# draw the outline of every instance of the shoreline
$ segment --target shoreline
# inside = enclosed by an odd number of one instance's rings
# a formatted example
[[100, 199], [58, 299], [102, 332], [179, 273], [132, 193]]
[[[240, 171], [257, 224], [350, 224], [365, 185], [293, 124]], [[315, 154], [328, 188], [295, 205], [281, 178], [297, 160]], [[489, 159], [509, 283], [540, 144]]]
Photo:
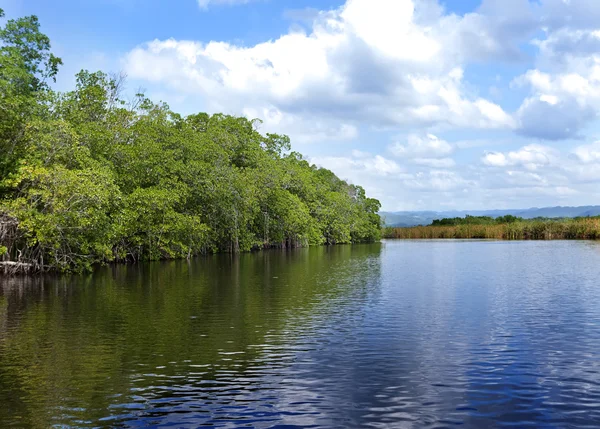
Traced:
[[522, 238], [516, 239], [494, 238], [457, 238], [453, 237], [437, 238], [436, 237], [430, 238], [425, 237], [421, 238], [405, 238], [385, 237], [381, 240], [402, 241], [463, 241], [486, 242], [510, 242], [533, 241], [565, 241], [569, 242], [576, 241], [600, 242], [600, 238], [551, 238], [547, 239], [543, 238]]
[[284, 252], [294, 251], [313, 248], [334, 248], [346, 246], [355, 246], [376, 244], [382, 242], [380, 240], [364, 242], [327, 244], [300, 246], [292, 246], [286, 247], [278, 246], [274, 246], [237, 252], [223, 252], [201, 253], [185, 257], [164, 258], [153, 260], [115, 260], [107, 261], [93, 265], [90, 269], [82, 272], [72, 271], [61, 271], [51, 266], [46, 266], [45, 269], [41, 269], [33, 264], [29, 263], [12, 261], [0, 261], [0, 280], [18, 277], [34, 277], [72, 275], [81, 275], [92, 274], [100, 268], [110, 266], [132, 266], [150, 263], [170, 262], [181, 261], [189, 261], [199, 258], [208, 258], [221, 255], [228, 255], [232, 257], [243, 255], [254, 254], [277, 251]]
[[489, 239], [513, 241], [518, 240], [600, 240], [600, 218], [596, 217], [591, 218], [557, 219], [544, 219], [524, 220], [508, 223], [481, 223], [450, 225], [433, 225], [398, 228], [388, 227], [383, 229], [383, 238], [392, 239]]

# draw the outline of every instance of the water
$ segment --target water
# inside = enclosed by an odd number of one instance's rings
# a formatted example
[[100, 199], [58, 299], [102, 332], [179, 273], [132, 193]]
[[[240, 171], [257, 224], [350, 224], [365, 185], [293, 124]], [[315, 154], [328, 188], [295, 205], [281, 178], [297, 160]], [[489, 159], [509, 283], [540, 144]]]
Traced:
[[54, 427], [281, 427], [470, 428], [522, 427], [577, 428], [600, 427], [600, 242], [565, 242], [389, 241], [382, 244], [269, 252], [232, 257], [226, 254], [198, 260], [102, 268], [91, 276], [4, 281], [0, 290], [0, 428]]

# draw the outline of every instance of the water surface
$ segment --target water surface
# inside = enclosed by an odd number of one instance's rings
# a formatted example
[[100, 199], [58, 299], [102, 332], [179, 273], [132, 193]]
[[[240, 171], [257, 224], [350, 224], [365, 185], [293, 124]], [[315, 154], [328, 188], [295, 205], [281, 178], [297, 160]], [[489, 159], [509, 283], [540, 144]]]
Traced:
[[474, 428], [520, 427], [573, 428], [600, 428], [600, 242], [388, 241], [382, 244], [265, 252], [238, 256], [220, 255], [198, 260], [103, 268], [90, 276], [0, 281], [0, 427], [233, 427], [279, 427]]

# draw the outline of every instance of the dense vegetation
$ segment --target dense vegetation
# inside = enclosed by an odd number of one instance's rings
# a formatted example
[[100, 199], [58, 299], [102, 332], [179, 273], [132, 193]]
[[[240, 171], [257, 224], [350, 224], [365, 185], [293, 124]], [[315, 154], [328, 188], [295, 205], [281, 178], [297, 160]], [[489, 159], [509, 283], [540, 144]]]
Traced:
[[470, 225], [493, 225], [518, 222], [524, 219], [510, 215], [502, 216], [495, 218], [487, 216], [472, 216], [468, 215], [464, 217], [460, 217], [439, 219], [434, 220], [431, 225], [434, 226], [447, 226]]
[[429, 226], [402, 228], [386, 228], [383, 235], [387, 238], [414, 239], [493, 239], [516, 240], [583, 239], [600, 239], [600, 217], [592, 217], [568, 219], [542, 219], [542, 218], [527, 220], [510, 216], [496, 219], [484, 217], [474, 217], [470, 216], [466, 218], [446, 219], [435, 221]]
[[78, 74], [76, 88], [68, 93], [55, 93], [48, 84], [57, 75], [61, 60], [50, 53], [50, 41], [40, 30], [37, 18], [32, 16], [8, 21], [0, 30], [0, 259], [5, 267], [15, 263], [38, 270], [84, 271], [97, 263], [177, 258], [217, 251], [236, 252], [268, 247], [285, 247], [374, 241], [381, 237], [380, 202], [366, 197], [364, 189], [339, 180], [331, 171], [310, 165], [300, 154], [290, 151], [289, 137], [272, 134], [261, 135], [257, 130], [258, 121], [223, 115], [194, 114], [185, 117], [171, 111], [166, 104], [152, 102], [140, 93], [128, 102], [122, 100], [123, 78], [99, 72], [82, 71]]

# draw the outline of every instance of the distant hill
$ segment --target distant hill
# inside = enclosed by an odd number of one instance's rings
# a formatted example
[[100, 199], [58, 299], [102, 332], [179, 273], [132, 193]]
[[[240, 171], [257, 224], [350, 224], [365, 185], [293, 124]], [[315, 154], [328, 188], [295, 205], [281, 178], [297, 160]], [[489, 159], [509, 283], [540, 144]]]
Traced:
[[528, 219], [539, 217], [554, 218], [571, 217], [600, 216], [600, 206], [564, 207], [554, 207], [504, 210], [476, 210], [454, 211], [414, 211], [380, 212], [386, 226], [405, 227], [424, 225], [429, 225], [436, 219], [459, 217], [464, 217], [467, 215], [497, 217], [507, 215], [512, 215]]

